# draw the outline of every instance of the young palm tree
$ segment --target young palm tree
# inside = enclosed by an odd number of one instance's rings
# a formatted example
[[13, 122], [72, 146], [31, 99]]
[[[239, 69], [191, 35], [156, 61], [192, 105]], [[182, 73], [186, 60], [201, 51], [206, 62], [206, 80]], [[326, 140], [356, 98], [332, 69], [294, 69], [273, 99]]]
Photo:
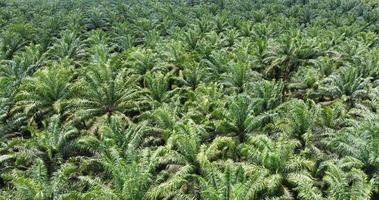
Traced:
[[93, 177], [87, 176], [82, 176], [78, 177], [80, 181], [87, 184], [89, 188], [86, 192], [71, 192], [66, 195], [66, 199], [106, 199], [123, 200], [144, 199], [144, 197], [151, 181], [150, 180], [150, 174], [146, 171], [146, 167], [140, 165], [139, 160], [126, 160], [121, 157], [117, 157], [117, 154], [113, 153], [110, 157], [104, 158], [100, 161], [101, 165], [105, 167], [107, 176], [113, 179], [113, 181], [104, 180]]
[[163, 103], [156, 107], [152, 110], [144, 112], [138, 119], [140, 121], [146, 121], [147, 123], [148, 134], [145, 140], [143, 145], [144, 147], [161, 146], [167, 144], [168, 141], [173, 132], [175, 125], [183, 120], [181, 117], [189, 118], [183, 116], [183, 109], [179, 105], [179, 100], [178, 102], [167, 104], [168, 103]]
[[100, 139], [99, 143], [103, 143], [96, 147], [100, 147], [100, 152], [105, 151], [108, 147], [112, 147], [119, 152], [119, 156], [125, 157], [125, 158], [129, 157], [133, 157], [133, 155], [127, 155], [130, 154], [134, 154], [138, 150], [140, 146], [143, 142], [144, 138], [147, 133], [148, 129], [146, 127], [146, 123], [142, 123], [138, 125], [134, 124], [129, 124], [120, 117], [113, 116], [103, 124], [100, 130]]
[[106, 29], [109, 25], [110, 22], [108, 21], [110, 20], [105, 12], [99, 8], [93, 7], [91, 11], [86, 13], [87, 15], [84, 20], [86, 29], [88, 30], [99, 29]]
[[224, 44], [227, 47], [232, 47], [237, 42], [240, 35], [239, 31], [234, 29], [230, 29], [225, 31], [223, 36]]
[[197, 123], [203, 124], [206, 129], [215, 134], [216, 124], [214, 120], [220, 117], [223, 109], [220, 109], [224, 103], [223, 101], [224, 99], [222, 91], [223, 87], [218, 84], [200, 84], [193, 93], [190, 93], [191, 101], [187, 101], [185, 105], [185, 109], [187, 112], [186, 117], [190, 118]]
[[47, 154], [48, 159], [54, 164], [53, 162], [58, 162], [62, 159], [67, 159], [72, 155], [76, 153], [80, 153], [81, 146], [74, 140], [78, 140], [79, 135], [78, 131], [72, 127], [65, 127], [62, 124], [62, 117], [58, 115], [52, 116], [49, 124], [45, 131], [32, 130], [32, 133], [35, 138], [35, 142], [36, 148], [43, 152]]
[[198, 86], [200, 84], [203, 82], [206, 76], [206, 72], [205, 71], [200, 65], [200, 63], [196, 63], [190, 62], [191, 63], [187, 63], [184, 67], [184, 69], [179, 72], [179, 77], [177, 78], [178, 82], [185, 85], [189, 87], [193, 90], [195, 90]]
[[182, 39], [185, 43], [187, 46], [188, 50], [195, 50], [198, 46], [198, 44], [201, 38], [201, 33], [198, 32], [198, 30], [195, 30], [191, 29], [189, 30], [183, 34]]
[[[35, 71], [43, 64], [44, 57], [41, 51], [41, 47], [38, 45], [32, 45], [25, 47], [24, 51], [18, 53], [14, 56], [13, 60], [6, 60], [2, 61], [2, 67], [0, 67], [1, 84], [5, 84], [5, 88], [9, 87], [10, 88], [18, 87], [25, 78], [32, 76]], [[6, 91], [8, 90], [4, 90], [4, 92]]]
[[316, 92], [314, 92], [318, 87], [318, 82], [321, 77], [321, 76], [318, 70], [310, 67], [306, 68], [303, 68], [299, 69], [297, 73], [292, 77], [291, 83], [288, 84], [288, 89], [294, 92], [294, 94], [300, 98], [304, 99], [306, 96], [310, 96]]
[[203, 66], [204, 64], [207, 68], [207, 71], [209, 71], [210, 79], [210, 80], [215, 81], [216, 81], [220, 80], [223, 73], [227, 72], [228, 68], [228, 55], [226, 51], [212, 51], [211, 54], [208, 59], [206, 59], [202, 60]]
[[[15, 140], [7, 146], [8, 153], [6, 154], [9, 158], [9, 162], [4, 165], [8, 166], [2, 172], [2, 177], [9, 179], [13, 187], [17, 188], [17, 192], [12, 194], [13, 198], [24, 199], [46, 199], [53, 198], [54, 195], [59, 196], [59, 193], [65, 189], [72, 190], [76, 187], [70, 187], [69, 181], [70, 175], [74, 174], [77, 169], [70, 164], [65, 162], [76, 156], [86, 156], [90, 155], [88, 149], [79, 143], [79, 133], [75, 128], [67, 127], [63, 127], [60, 116], [54, 115], [46, 130], [42, 131], [36, 130], [32, 130], [33, 139], [27, 141], [19, 140]], [[22, 169], [20, 166], [24, 166]]]
[[228, 28], [229, 28], [228, 26], [227, 17], [228, 19], [227, 14], [228, 13], [224, 12], [222, 13], [217, 13], [216, 17], [213, 18], [212, 23], [214, 24], [213, 26], [215, 27], [215, 31], [218, 33], [220, 33], [224, 31]]
[[61, 200], [83, 199], [118, 200], [130, 199], [142, 200], [154, 199], [165, 200], [188, 199], [196, 200], [243, 199], [287, 200], [294, 199], [314, 200], [379, 199], [378, 129], [379, 93], [379, 17], [377, 0], [269, 0], [240, 1], [230, 0], [155, 1], [147, 0], [82, 0], [78, 1], [0, 0], [0, 200], [16, 199]]
[[167, 57], [166, 59], [169, 65], [172, 65], [173, 70], [176, 70], [183, 69], [185, 65], [189, 60], [191, 55], [190, 52], [187, 52], [184, 45], [182, 41], [178, 41], [174, 40], [175, 41], [170, 41], [166, 48], [168, 48], [162, 53]]
[[298, 101], [294, 101], [289, 104], [289, 111], [287, 116], [285, 117], [289, 120], [288, 121], [291, 131], [292, 134], [299, 137], [300, 136], [308, 131], [310, 131], [310, 129], [314, 127], [314, 125], [318, 113], [313, 101], [311, 101], [305, 102], [300, 100]]
[[53, 197], [52, 193], [53, 191], [49, 182], [48, 179], [47, 171], [41, 159], [35, 161], [35, 163], [29, 170], [29, 175], [24, 175], [21, 173], [17, 173], [13, 174], [14, 177], [12, 181], [16, 189], [15, 191], [11, 192], [8, 197], [11, 198], [15, 198], [23, 200], [32, 199], [48, 199]]
[[113, 42], [116, 47], [117, 50], [121, 52], [133, 47], [135, 42], [134, 40], [134, 36], [131, 31], [130, 28], [127, 23], [119, 23], [121, 24], [117, 24], [113, 27], [111, 27], [115, 30], [111, 33], [115, 36], [112, 37]]
[[253, 34], [253, 24], [251, 22], [241, 21], [241, 23], [239, 29], [241, 33], [241, 36], [246, 37], [252, 36]]

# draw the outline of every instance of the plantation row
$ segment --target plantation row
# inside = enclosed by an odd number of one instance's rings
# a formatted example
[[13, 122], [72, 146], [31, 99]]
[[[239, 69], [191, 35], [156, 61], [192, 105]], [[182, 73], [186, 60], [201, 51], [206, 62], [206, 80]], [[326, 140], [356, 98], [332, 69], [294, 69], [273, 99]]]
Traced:
[[237, 200], [257, 199], [284, 200], [291, 199], [314, 200], [368, 200], [379, 199], [379, 5], [375, 0], [180, 0], [172, 1], [152, 0], [0, 0], [0, 200], [75, 200], [79, 199], [122, 200], [156, 199]]

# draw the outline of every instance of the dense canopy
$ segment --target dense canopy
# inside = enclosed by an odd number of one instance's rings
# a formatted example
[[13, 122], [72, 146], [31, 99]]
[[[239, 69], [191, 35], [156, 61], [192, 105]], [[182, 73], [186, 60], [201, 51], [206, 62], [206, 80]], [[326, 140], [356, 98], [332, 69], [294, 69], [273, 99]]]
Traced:
[[375, 0], [101, 0], [0, 0], [0, 200], [75, 200], [79, 199], [118, 200], [183, 200], [187, 199], [206, 200], [288, 200], [292, 199], [313, 200], [379, 200], [379, 2]]

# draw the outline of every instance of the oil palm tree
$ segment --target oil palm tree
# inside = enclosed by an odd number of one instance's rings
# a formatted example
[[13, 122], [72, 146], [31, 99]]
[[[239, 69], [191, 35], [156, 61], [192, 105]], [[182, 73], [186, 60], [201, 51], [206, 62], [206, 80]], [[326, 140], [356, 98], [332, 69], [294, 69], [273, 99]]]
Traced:
[[22, 200], [31, 199], [48, 199], [52, 197], [52, 193], [53, 191], [50, 184], [48, 180], [47, 171], [41, 159], [35, 161], [35, 163], [29, 170], [30, 175], [26, 176], [20, 173], [13, 174], [14, 178], [12, 181], [17, 189], [12, 193], [11, 191], [8, 197], [11, 198], [24, 199]]
[[56, 38], [54, 43], [52, 47], [48, 50], [48, 55], [54, 59], [56, 60], [60, 60], [64, 59], [68, 60], [70, 59], [77, 62], [82, 58], [85, 56], [85, 47], [83, 43], [78, 36], [78, 34], [74, 32], [63, 32], [60, 38]]
[[73, 101], [72, 109], [76, 109], [75, 115], [74, 117], [79, 120], [87, 120], [92, 118], [95, 116], [112, 115], [117, 114], [126, 117], [131, 116], [128, 114], [134, 110], [138, 110], [138, 105], [135, 103], [139, 93], [137, 84], [136, 83], [136, 77], [132, 75], [124, 68], [120, 68], [117, 64], [116, 58], [113, 58], [102, 64], [96, 64], [88, 67], [85, 74], [75, 85], [76, 90], [80, 92]]
[[26, 42], [19, 34], [8, 31], [1, 33], [0, 46], [1, 51], [0, 58], [5, 59], [11, 59], [16, 52], [25, 46]]
[[280, 42], [280, 43], [272, 47], [271, 51], [265, 59], [265, 62], [268, 63], [269, 67], [267, 67], [266, 72], [267, 75], [276, 79], [281, 79], [288, 80], [292, 73], [296, 71], [300, 66], [309, 62], [313, 59], [315, 59], [323, 54], [322, 50], [317, 46], [316, 41], [306, 41], [298, 35], [294, 36], [286, 35]]
[[249, 94], [251, 91], [252, 95], [252, 101], [254, 102], [255, 106], [255, 113], [257, 114], [275, 109], [277, 107], [282, 103], [283, 99], [283, 93], [284, 85], [281, 81], [275, 82], [277, 81], [272, 81], [262, 80], [253, 84], [251, 89], [249, 89]]
[[142, 75], [143, 75], [149, 71], [155, 70], [153, 69], [157, 67], [156, 65], [158, 60], [158, 54], [154, 52], [149, 49], [137, 48], [136, 48], [131, 51], [129, 55], [130, 65], [131, 71], [132, 71], [137, 74]]
[[290, 104], [289, 105], [289, 110], [287, 118], [293, 134], [298, 136], [303, 134], [310, 130], [314, 125], [318, 113], [317, 109], [312, 101], [305, 102], [300, 100], [301, 101], [294, 101]]
[[129, 27], [127, 23], [120, 23], [111, 28], [115, 30], [111, 33], [115, 36], [112, 37], [112, 41], [115, 45], [117, 50], [119, 51], [123, 51], [133, 47], [134, 45], [134, 36]]
[[224, 74], [228, 69], [228, 55], [226, 51], [221, 50], [219, 51], [212, 51], [211, 54], [208, 59], [206, 59], [202, 60], [202, 65], [203, 63], [204, 67], [207, 67], [207, 71], [209, 71], [210, 79], [218, 81], [217, 80], [221, 79], [223, 73]]
[[203, 82], [206, 76], [206, 71], [201, 67], [200, 63], [194, 62], [189, 62], [184, 65], [183, 70], [179, 71], [179, 77], [176, 79], [178, 83], [186, 86], [192, 89], [193, 90], [195, 90], [198, 86], [200, 84]]
[[23, 81], [33, 75], [36, 70], [42, 65], [44, 58], [42, 54], [40, 46], [36, 45], [32, 45], [25, 47], [25, 50], [16, 54], [13, 60], [3, 61], [3, 65], [0, 69], [0, 83], [3, 90], [0, 92], [2, 112], [0, 112], [3, 120], [7, 120], [7, 118], [11, 117], [11, 110], [16, 102], [17, 89]]
[[[246, 143], [241, 146], [241, 156], [249, 162], [262, 167], [270, 171], [268, 178], [273, 180], [269, 188], [260, 194], [268, 197], [272, 195], [277, 196], [282, 196], [290, 199], [295, 189], [288, 182], [291, 180], [302, 180], [295, 177], [302, 176], [309, 180], [313, 179], [311, 173], [315, 171], [315, 162], [304, 157], [294, 153], [295, 149], [299, 146], [299, 142], [288, 138], [280, 138], [276, 141], [264, 135], [258, 135], [253, 137]], [[320, 194], [316, 195], [320, 197]], [[314, 184], [313, 180], [312, 184]]]
[[333, 98], [344, 98], [350, 102], [358, 98], [364, 98], [367, 93], [365, 89], [368, 85], [370, 79], [362, 77], [357, 68], [349, 67], [343, 67], [336, 73], [331, 75], [323, 80], [322, 83], [323, 84], [320, 88], [321, 93], [329, 96]]
[[202, 190], [201, 194], [203, 198], [213, 200], [220, 199], [225, 200], [229, 200], [233, 199], [237, 200], [248, 199], [257, 199], [260, 192], [262, 192], [269, 187], [272, 180], [267, 178], [268, 170], [263, 169], [257, 166], [241, 163], [234, 163], [229, 160], [221, 166], [213, 166], [209, 171], [208, 175], [205, 179], [201, 179]]
[[0, 69], [1, 82], [7, 86], [3, 88], [9, 87], [11, 88], [18, 87], [25, 78], [32, 76], [35, 71], [43, 64], [44, 57], [41, 51], [41, 47], [38, 45], [32, 45], [25, 47], [24, 51], [20, 51], [20, 52], [16, 54], [12, 60], [2, 60], [2, 66]]
[[[15, 198], [24, 199], [48, 199], [58, 195], [65, 189], [72, 190], [69, 183], [70, 176], [77, 170], [73, 163], [65, 162], [76, 156], [87, 156], [91, 154], [88, 149], [79, 143], [79, 133], [75, 128], [63, 126], [61, 120], [61, 116], [54, 115], [46, 130], [31, 130], [33, 139], [26, 142], [21, 139], [15, 140], [6, 145], [6, 149], [1, 149], [7, 151], [8, 161], [3, 159], [2, 164], [6, 161], [5, 167], [2, 172], [2, 178], [8, 179], [14, 185], [10, 186], [17, 188], [17, 192], [11, 195]], [[18, 167], [21, 165], [26, 167]]]
[[228, 0], [185, 1], [115, 0], [48, 1], [32, 0], [0, 0], [0, 199], [63, 199], [116, 199], [198, 199], [264, 199], [268, 200], [299, 199], [310, 200], [379, 199], [378, 149], [379, 73], [379, 46], [378, 3], [374, 0], [269, 0], [240, 1]]
[[224, 75], [223, 77], [225, 86], [228, 86], [235, 90], [239, 92], [243, 92], [247, 86], [256, 76], [251, 69], [249, 64], [248, 63], [238, 62], [233, 62], [229, 64], [229, 67], [227, 71]]
[[85, 184], [88, 185], [88, 190], [84, 192], [79, 191], [75, 192], [70, 192], [64, 196], [68, 199], [110, 199], [119, 200], [144, 199], [144, 197], [151, 181], [150, 178], [150, 174], [146, 171], [146, 167], [141, 165], [138, 160], [126, 160], [121, 157], [116, 157], [118, 156], [115, 152], [108, 156], [113, 156], [111, 157], [107, 157], [100, 160], [101, 165], [105, 167], [107, 175], [112, 178], [112, 181], [104, 180], [86, 175], [87, 176], [79, 176], [78, 179]]
[[378, 124], [373, 120], [368, 120], [363, 123], [357, 123], [352, 127], [347, 127], [337, 131], [328, 133], [329, 136], [328, 139], [324, 139], [323, 142], [336, 153], [342, 156], [350, 156], [355, 158], [361, 161], [365, 165], [362, 169], [366, 171], [367, 174], [374, 177], [378, 177], [377, 173], [379, 166], [378, 158], [377, 154], [379, 142], [378, 137], [379, 139]]
[[92, 8], [91, 12], [87, 12], [86, 14], [88, 15], [84, 18], [85, 27], [89, 30], [106, 28], [109, 26], [110, 20], [105, 12], [100, 8]]
[[371, 179], [370, 181], [367, 176], [361, 169], [363, 165], [360, 161], [351, 157], [344, 157], [338, 160], [332, 160], [326, 161], [320, 165], [319, 170], [323, 170], [323, 173], [325, 173], [323, 180], [327, 188], [327, 194], [329, 198], [338, 199], [344, 199], [348, 198], [355, 199], [370, 199], [372, 194], [372, 187], [374, 187], [374, 183]]
[[305, 98], [306, 95], [310, 96], [316, 92], [313, 90], [317, 90], [321, 76], [318, 70], [311, 67], [307, 67], [309, 68], [303, 68], [299, 69], [297, 73], [292, 77], [291, 83], [288, 84], [288, 88], [289, 90], [294, 92], [294, 94], [300, 98]]
[[196, 29], [191, 29], [189, 30], [183, 34], [182, 39], [187, 46], [187, 47], [189, 50], [193, 50], [197, 48], [198, 46], [198, 44], [202, 36], [201, 35]]
[[69, 194], [78, 198], [86, 197], [104, 199], [107, 197], [114, 199], [142, 199], [147, 191], [151, 182], [151, 175], [149, 172], [150, 167], [148, 162], [149, 158], [142, 153], [138, 154], [147, 130], [144, 125], [127, 124], [121, 117], [113, 116], [105, 121], [99, 132], [99, 137], [92, 135], [83, 137], [83, 142], [100, 158], [89, 163], [88, 168], [91, 170], [89, 175], [80, 176], [79, 179], [88, 184], [91, 189], [84, 193], [80, 194], [77, 192]]
[[186, 113], [186, 117], [190, 118], [197, 123], [203, 124], [206, 129], [215, 134], [216, 124], [214, 120], [219, 118], [222, 113], [222, 109], [220, 109], [224, 103], [224, 99], [222, 92], [223, 87], [218, 84], [200, 84], [193, 93], [189, 93], [192, 100], [186, 102], [185, 107]]
[[170, 74], [163, 75], [162, 73], [148, 73], [144, 75], [144, 80], [146, 88], [146, 92], [148, 95], [148, 101], [150, 102], [155, 101], [159, 103], [167, 101], [171, 96], [172, 92], [172, 91], [168, 90], [170, 89], [169, 81], [170, 77]]
[[261, 127], [264, 120], [271, 115], [267, 113], [263, 113], [259, 116], [255, 115], [254, 110], [254, 104], [252, 100], [249, 96], [245, 95], [239, 95], [229, 100], [229, 104], [221, 115], [221, 119], [217, 122], [216, 129], [222, 133], [227, 134], [231, 134], [238, 137], [239, 141], [242, 143], [246, 141], [248, 137], [254, 129]]
[[59, 66], [59, 65], [54, 68], [48, 69], [42, 69], [36, 72], [33, 77], [26, 80], [24, 82], [21, 86], [21, 90], [16, 97], [17, 101], [16, 106], [13, 110], [14, 112], [23, 111], [25, 114], [27, 116], [37, 124], [37, 127], [41, 128], [45, 117], [48, 117], [55, 113], [58, 114], [63, 114], [65, 110], [66, 101], [73, 97], [73, 92], [71, 82], [72, 74], [71, 70], [64, 66]]
[[198, 176], [202, 176], [203, 172], [202, 163], [202, 158], [198, 157], [201, 145], [201, 141], [204, 136], [205, 132], [202, 127], [195, 124], [189, 121], [189, 122], [176, 125], [168, 140], [167, 145], [159, 148], [156, 151], [153, 155], [154, 160], [153, 161], [155, 168], [154, 173], [158, 173], [154, 184], [147, 193], [147, 199], [168, 198], [193, 198], [200, 195], [199, 193]]

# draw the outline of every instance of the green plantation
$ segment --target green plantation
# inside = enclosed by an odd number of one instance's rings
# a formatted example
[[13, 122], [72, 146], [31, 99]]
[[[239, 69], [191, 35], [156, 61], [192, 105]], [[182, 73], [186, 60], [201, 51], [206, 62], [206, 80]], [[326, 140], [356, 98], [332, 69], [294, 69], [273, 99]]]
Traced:
[[0, 200], [287, 200], [379, 200], [379, 1], [375, 0], [0, 0]]

